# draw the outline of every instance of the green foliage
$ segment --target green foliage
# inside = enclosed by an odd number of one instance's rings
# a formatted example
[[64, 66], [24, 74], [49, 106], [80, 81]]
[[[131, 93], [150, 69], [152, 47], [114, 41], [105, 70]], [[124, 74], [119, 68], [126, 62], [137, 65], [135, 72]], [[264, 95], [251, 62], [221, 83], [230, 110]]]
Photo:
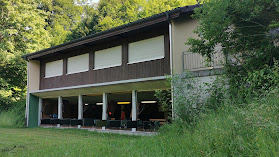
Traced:
[[164, 91], [162, 90], [157, 90], [159, 91], [155, 91], [155, 95], [154, 95], [157, 99], [159, 102], [159, 104], [162, 109], [162, 111], [167, 112], [168, 112], [168, 118], [171, 119], [172, 117], [172, 108], [171, 95], [171, 91], [169, 90]]
[[227, 80], [225, 76], [223, 75], [218, 75], [213, 81], [212, 79], [212, 83], [205, 83], [206, 87], [205, 92], [209, 95], [206, 97], [205, 104], [206, 110], [210, 111], [214, 111], [218, 109], [218, 108], [223, 106], [225, 102], [226, 99], [228, 99], [228, 84], [226, 80]]
[[[274, 64], [273, 57], [277, 61], [279, 57], [278, 36], [278, 32], [273, 30], [278, 29], [279, 5], [279, 0], [242, 0], [238, 1], [230, 0], [213, 0], [211, 1], [205, 1], [203, 7], [196, 9], [196, 13], [193, 17], [199, 20], [200, 25], [195, 31], [200, 38], [198, 39], [190, 39], [188, 43], [192, 46], [189, 51], [201, 54], [210, 58], [215, 53], [216, 47], [221, 47], [226, 60], [225, 66], [226, 66], [225, 70], [231, 90], [232, 97], [239, 95], [239, 90], [243, 90], [244, 86], [246, 80], [242, 78], [251, 77], [247, 75], [265, 68], [265, 65], [272, 67]], [[262, 84], [258, 84], [256, 88], [261, 88], [266, 85], [263, 81]], [[254, 75], [268, 74], [268, 72], [263, 72], [262, 70], [261, 74], [256, 74]]]
[[[259, 70], [255, 70], [254, 72], [249, 72], [247, 77], [244, 78], [244, 80], [247, 84], [246, 83], [247, 87], [243, 89], [245, 89], [245, 94], [265, 94], [273, 90], [278, 87], [279, 83], [279, 79], [278, 81], [279, 75], [279, 66], [277, 61], [273, 62], [275, 63], [273, 67], [267, 66], [267, 65], [263, 68]], [[254, 92], [256, 93], [253, 93]]]
[[83, 15], [81, 20], [78, 24], [75, 29], [73, 29], [71, 34], [68, 35], [67, 40], [71, 40], [76, 39], [81, 37], [85, 37], [86, 35], [93, 34], [99, 32], [97, 25], [98, 23], [98, 17], [97, 10], [95, 5], [84, 5], [83, 8]]
[[47, 27], [46, 25], [46, 30], [52, 35], [52, 39], [51, 44], [52, 46], [64, 43], [67, 39], [68, 35], [72, 33], [70, 32], [75, 29], [78, 24], [81, 20], [81, 18], [83, 11], [83, 7], [75, 4], [77, 2], [74, 0], [44, 0], [39, 4], [39, 9], [41, 9], [45, 12], [49, 14], [49, 15], [46, 20], [48, 23]]
[[47, 48], [53, 45], [59, 44], [65, 41], [72, 29], [76, 27], [76, 23], [80, 21], [80, 17], [82, 13], [82, 7], [75, 4], [75, 1], [61, 0], [45, 0], [40, 2], [35, 0], [19, 0], [15, 1], [3, 0], [0, 3], [0, 78], [0, 110], [8, 109], [15, 103], [21, 99], [25, 99], [26, 85], [26, 68], [27, 70], [26, 62], [21, 57], [22, 55], [27, 54]]
[[92, 5], [94, 6], [85, 6], [84, 18], [77, 28], [73, 30], [73, 34], [68, 37], [70, 40], [74, 39], [102, 31], [131, 22], [154, 15], [155, 14], [170, 10], [179, 7], [189, 5], [193, 5], [197, 3], [196, 0], [177, 0], [173, 1], [167, 0], [147, 0], [149, 1], [143, 0], [100, 0], [98, 6]]
[[204, 87], [206, 86], [198, 79], [193, 77], [190, 72], [185, 72], [180, 75], [173, 75], [171, 81], [173, 87], [174, 107], [174, 115], [176, 119], [176, 120], [180, 120], [187, 123], [187, 124], [192, 125], [196, 123], [200, 118], [200, 115], [204, 112], [205, 108], [205, 102], [206, 96]]
[[9, 108], [9, 110], [1, 110], [0, 108], [0, 128], [3, 127], [24, 127], [25, 121], [25, 106], [26, 102], [23, 98], [23, 100], [18, 101], [14, 103], [13, 103], [12, 107]]
[[24, 98], [26, 87], [26, 62], [21, 59], [21, 55], [27, 54], [36, 51], [49, 47], [51, 39], [49, 32], [45, 28], [46, 25], [45, 18], [49, 15], [41, 10], [37, 9], [38, 3], [32, 0], [22, 0], [14, 1], [2, 0], [0, 3], [0, 68], [0, 109], [9, 108], [12, 104], [21, 99]]

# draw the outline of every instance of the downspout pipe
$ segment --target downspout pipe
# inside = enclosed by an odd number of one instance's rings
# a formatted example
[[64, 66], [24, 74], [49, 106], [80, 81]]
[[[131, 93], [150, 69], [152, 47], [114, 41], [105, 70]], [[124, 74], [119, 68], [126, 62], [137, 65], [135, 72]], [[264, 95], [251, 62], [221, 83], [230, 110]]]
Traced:
[[[170, 48], [169, 46], [170, 50], [169, 48], [170, 56], [170, 74], [172, 79], [173, 75], [173, 57], [172, 42], [172, 24], [170, 16], [168, 12], [166, 12], [166, 16], [169, 24], [169, 42]], [[173, 87], [173, 83], [171, 80], [171, 92], [172, 108], [172, 117], [173, 121], [175, 119], [174, 108], [174, 96]]]
[[30, 65], [29, 61], [28, 59], [27, 66], [27, 88], [26, 103], [25, 117], [26, 123], [25, 121], [27, 128], [29, 125], [29, 98], [30, 100], [29, 96], [30, 98], [29, 93], [29, 79]]

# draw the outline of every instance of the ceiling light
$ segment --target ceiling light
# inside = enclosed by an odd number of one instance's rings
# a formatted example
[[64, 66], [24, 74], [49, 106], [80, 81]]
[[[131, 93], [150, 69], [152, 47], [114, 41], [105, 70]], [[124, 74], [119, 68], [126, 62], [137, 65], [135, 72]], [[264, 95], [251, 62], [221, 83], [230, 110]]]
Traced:
[[126, 104], [130, 104], [132, 102], [119, 102], [116, 104], [122, 105]]
[[150, 103], [157, 103], [157, 101], [141, 101], [141, 103], [145, 104]]

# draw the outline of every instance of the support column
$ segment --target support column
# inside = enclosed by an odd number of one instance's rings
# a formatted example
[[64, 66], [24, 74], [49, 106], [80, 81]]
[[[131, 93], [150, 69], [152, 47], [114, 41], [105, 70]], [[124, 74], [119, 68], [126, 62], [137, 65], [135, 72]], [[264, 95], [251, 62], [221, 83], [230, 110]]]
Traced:
[[[78, 98], [78, 119], [81, 120], [83, 119], [83, 104], [82, 95], [79, 95]], [[78, 128], [81, 128], [81, 125], [78, 125]]]
[[[132, 93], [132, 121], [137, 121], [137, 91], [133, 90]], [[132, 128], [132, 132], [135, 132], [136, 130], [136, 128]]]
[[38, 111], [38, 126], [42, 125], [41, 124], [42, 114], [42, 98], [39, 98], [39, 102]]
[[[107, 120], [107, 105], [108, 107], [107, 102], [108, 104], [107, 97], [107, 93], [103, 93], [103, 109], [102, 116], [102, 120]], [[102, 129], [104, 130], [105, 128], [103, 125]]]
[[[62, 119], [62, 98], [60, 95], [58, 98], [58, 118], [59, 120]], [[60, 124], [57, 124], [57, 127], [60, 127]]]

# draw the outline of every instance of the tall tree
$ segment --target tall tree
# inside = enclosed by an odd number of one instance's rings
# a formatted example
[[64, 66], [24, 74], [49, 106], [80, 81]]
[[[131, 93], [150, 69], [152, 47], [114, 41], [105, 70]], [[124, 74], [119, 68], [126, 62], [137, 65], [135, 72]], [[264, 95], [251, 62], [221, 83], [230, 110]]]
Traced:
[[72, 40], [78, 38], [83, 37], [89, 34], [93, 34], [99, 31], [98, 30], [96, 26], [97, 26], [99, 17], [98, 19], [97, 8], [97, 4], [93, 4], [89, 5], [83, 4], [83, 13], [81, 21], [80, 21], [75, 29], [73, 29], [72, 33], [68, 35], [67, 40]]
[[24, 94], [26, 86], [26, 63], [21, 59], [21, 55], [26, 54], [46, 48], [50, 46], [51, 37], [49, 33], [45, 28], [47, 24], [45, 20], [48, 14], [41, 10], [37, 10], [38, 3], [33, 0], [19, 0], [15, 1], [7, 0], [2, 0], [0, 3], [0, 70], [0, 105], [8, 104], [21, 98]]
[[76, 28], [79, 30], [74, 32], [71, 36], [71, 40], [72, 39], [88, 35], [94, 33], [102, 31], [118, 26], [131, 22], [135, 21], [139, 19], [154, 15], [155, 14], [183, 6], [197, 4], [196, 0], [175, 0], [173, 1], [167, 0], [113, 0], [100, 0], [100, 1], [97, 7], [91, 7], [95, 9], [94, 16], [92, 16], [83, 20], [80, 25], [83, 27]]
[[78, 24], [81, 20], [82, 12], [83, 14], [83, 9], [81, 5], [78, 5], [78, 2], [75, 0], [44, 0], [40, 3], [39, 7], [49, 15], [47, 19], [48, 25], [45, 29], [50, 32], [53, 37], [53, 39], [51, 43], [51, 45], [56, 45], [61, 44], [67, 40], [67, 36], [71, 33], [73, 29], [75, 29]]

